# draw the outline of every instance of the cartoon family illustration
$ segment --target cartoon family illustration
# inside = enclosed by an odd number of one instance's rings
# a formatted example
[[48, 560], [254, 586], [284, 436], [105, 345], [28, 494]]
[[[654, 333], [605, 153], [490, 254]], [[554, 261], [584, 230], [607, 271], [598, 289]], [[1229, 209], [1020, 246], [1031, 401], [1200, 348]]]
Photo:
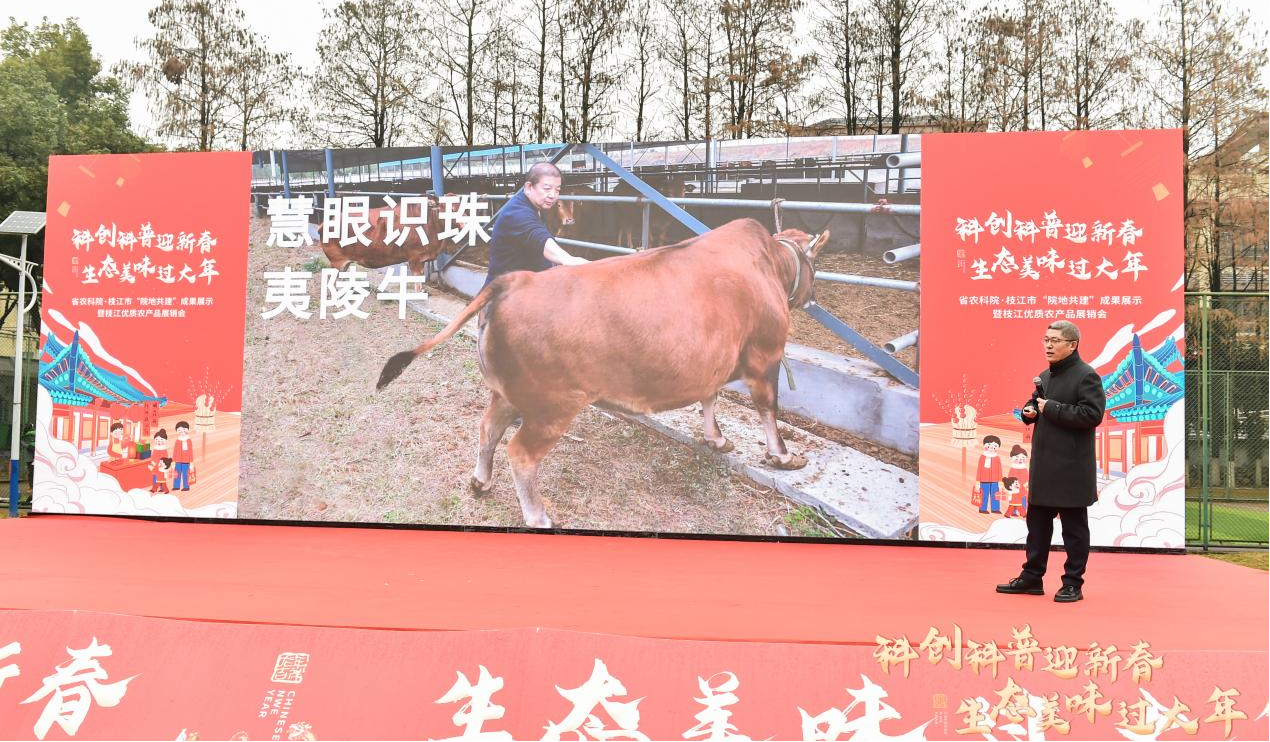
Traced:
[[124, 424], [116, 421], [110, 428], [110, 440], [107, 447], [108, 460], [132, 459], [148, 459], [151, 476], [151, 493], [168, 493], [178, 491], [188, 491], [196, 476], [193, 460], [193, 442], [190, 436], [190, 424], [183, 420], [174, 425], [176, 440], [169, 445], [167, 429], [160, 428], [152, 436], [150, 448], [144, 452], [139, 452], [135, 442], [129, 439]]
[[1002, 444], [1001, 439], [995, 435], [988, 435], [983, 438], [983, 452], [979, 458], [972, 494], [972, 504], [977, 505], [981, 514], [999, 514], [1006, 518], [1017, 517], [1026, 517], [1028, 505], [1029, 471], [1027, 450], [1017, 443], [1010, 449], [1010, 468], [1003, 474], [1003, 462], [998, 452]]

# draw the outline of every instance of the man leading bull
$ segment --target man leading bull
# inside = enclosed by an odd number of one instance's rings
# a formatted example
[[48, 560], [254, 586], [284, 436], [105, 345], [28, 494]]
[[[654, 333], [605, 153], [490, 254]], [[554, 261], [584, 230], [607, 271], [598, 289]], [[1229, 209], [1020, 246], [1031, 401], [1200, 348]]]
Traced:
[[576, 265], [590, 262], [585, 259], [573, 256], [559, 246], [544, 222], [543, 213], [553, 210], [560, 195], [562, 179], [561, 171], [551, 163], [537, 163], [530, 168], [523, 187], [499, 212], [491, 227], [489, 247], [489, 266], [485, 286], [502, 275], [516, 271], [543, 271], [555, 265]]

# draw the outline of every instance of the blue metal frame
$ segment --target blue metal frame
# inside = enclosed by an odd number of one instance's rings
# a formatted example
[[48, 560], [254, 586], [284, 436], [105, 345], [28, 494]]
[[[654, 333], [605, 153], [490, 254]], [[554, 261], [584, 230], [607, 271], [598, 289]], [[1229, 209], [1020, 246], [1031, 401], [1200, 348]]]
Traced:
[[670, 200], [609, 157], [598, 148], [588, 142], [578, 145], [598, 162], [603, 164], [644, 197], [698, 235], [708, 232], [710, 228]]
[[920, 383], [918, 374], [866, 339], [845, 323], [814, 302], [803, 308], [807, 313], [841, 338], [855, 347], [899, 381], [916, 389]]

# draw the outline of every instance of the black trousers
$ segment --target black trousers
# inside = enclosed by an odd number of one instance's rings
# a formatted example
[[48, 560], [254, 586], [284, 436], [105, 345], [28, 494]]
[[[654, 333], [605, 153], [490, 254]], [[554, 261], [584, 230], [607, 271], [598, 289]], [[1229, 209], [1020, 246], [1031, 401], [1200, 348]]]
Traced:
[[1055, 517], [1061, 516], [1063, 542], [1067, 553], [1062, 583], [1080, 588], [1083, 584], [1090, 548], [1090, 535], [1087, 507], [1048, 507], [1031, 503], [1026, 518], [1028, 533], [1026, 544], [1026, 559], [1022, 572], [1022, 577], [1040, 580], [1046, 573]]

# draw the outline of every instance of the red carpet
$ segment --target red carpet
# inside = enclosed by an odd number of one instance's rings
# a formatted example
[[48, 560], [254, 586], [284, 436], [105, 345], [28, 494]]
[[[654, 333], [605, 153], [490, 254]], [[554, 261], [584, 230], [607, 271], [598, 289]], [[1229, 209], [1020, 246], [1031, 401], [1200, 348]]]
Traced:
[[[874, 645], [875, 637], [908, 635], [916, 645], [932, 626], [947, 634], [955, 622], [969, 638], [1009, 642], [1011, 628], [1028, 624], [1043, 644], [1085, 647], [1092, 641], [1124, 647], [1145, 639], [1156, 650], [1267, 650], [1267, 574], [1192, 555], [1093, 554], [1083, 603], [1059, 606], [1046, 597], [996, 595], [992, 585], [1016, 575], [1023, 555], [1017, 551], [700, 541], [338, 528], [165, 523], [89, 517], [37, 516], [0, 522], [0, 608], [95, 611], [168, 618], [322, 626], [446, 630], [536, 627], [660, 638]], [[1054, 553], [1047, 590], [1058, 588], [1062, 553]]]

